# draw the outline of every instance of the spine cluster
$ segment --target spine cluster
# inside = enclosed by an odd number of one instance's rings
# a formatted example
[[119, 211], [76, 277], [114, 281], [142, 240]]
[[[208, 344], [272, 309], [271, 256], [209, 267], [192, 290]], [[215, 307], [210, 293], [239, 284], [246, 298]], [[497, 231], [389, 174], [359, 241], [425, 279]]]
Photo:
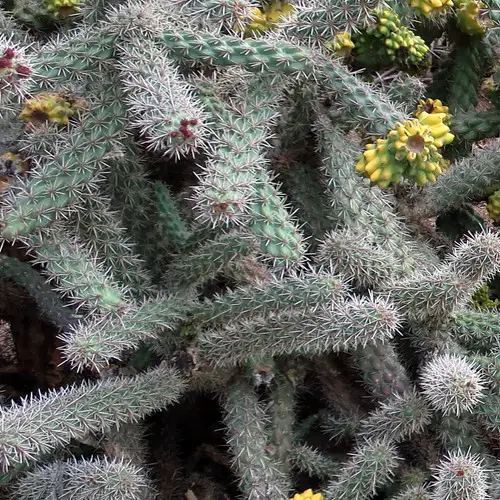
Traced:
[[312, 0], [132, 0], [123, 2], [79, 0], [12, 0], [0, 9], [0, 490], [14, 500], [152, 500], [156, 498], [247, 498], [251, 500], [500, 500], [500, 361], [500, 286], [500, 98], [500, 2], [496, 0]]

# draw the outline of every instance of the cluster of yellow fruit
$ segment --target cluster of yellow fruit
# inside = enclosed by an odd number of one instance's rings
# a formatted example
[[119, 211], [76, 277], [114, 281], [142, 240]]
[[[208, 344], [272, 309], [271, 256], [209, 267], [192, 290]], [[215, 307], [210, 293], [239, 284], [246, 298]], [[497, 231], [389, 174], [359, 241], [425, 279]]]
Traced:
[[313, 493], [313, 489], [309, 489], [307, 490], [306, 490], [302, 493], [298, 493], [293, 496], [290, 500], [324, 500], [323, 494], [319, 493]]
[[49, 12], [56, 17], [64, 19], [81, 11], [80, 6], [82, 2], [81, 0], [47, 0], [46, 7]]
[[347, 56], [350, 52], [355, 46], [348, 32], [338, 32], [332, 39], [324, 43], [326, 49], [338, 56], [343, 57]]
[[33, 98], [26, 101], [22, 112], [19, 117], [21, 121], [26, 121], [31, 127], [49, 122], [58, 124], [63, 126], [68, 124], [70, 118], [76, 115], [84, 108], [85, 104], [84, 100], [74, 99], [57, 93], [45, 92], [41, 92]]
[[449, 108], [443, 104], [441, 100], [437, 99], [431, 99], [429, 98], [420, 100], [416, 107], [416, 110], [413, 116], [417, 117], [423, 112], [430, 114], [444, 114], [443, 121], [444, 124], [449, 125], [451, 121], [451, 114], [449, 114]]
[[482, 18], [482, 12], [485, 6], [481, 0], [455, 0], [457, 11], [457, 23], [459, 27], [463, 32], [472, 36], [484, 34], [487, 27]]
[[[378, 139], [373, 143], [366, 145], [364, 153], [355, 168], [358, 173], [369, 178], [371, 182], [382, 188], [386, 188], [392, 183], [398, 183], [403, 177], [414, 181], [419, 185], [436, 181], [436, 176], [442, 174], [443, 170], [449, 167], [449, 161], [443, 158], [438, 149], [452, 142], [455, 137], [450, 133], [448, 108], [443, 106], [441, 102], [428, 99], [419, 103], [420, 108], [414, 113], [415, 119], [407, 120], [403, 123], [397, 123], [394, 129], [390, 131], [385, 139]], [[434, 107], [441, 112], [433, 111]], [[425, 108], [432, 112], [422, 110]]]
[[236, 31], [243, 31], [246, 38], [266, 31], [275, 29], [277, 27], [277, 23], [295, 12], [295, 7], [289, 3], [277, 0], [270, 3], [266, 3], [262, 8], [255, 7], [250, 9], [249, 21], [248, 22], [243, 29], [237, 27]]
[[444, 13], [448, 9], [454, 6], [453, 0], [411, 0], [410, 6], [418, 10], [427, 17]]
[[386, 7], [385, 9], [376, 9], [374, 12], [377, 18], [377, 22], [360, 35], [356, 37], [355, 42], [358, 53], [362, 56], [373, 52], [373, 45], [374, 39], [383, 41], [385, 51], [390, 60], [394, 61], [396, 58], [396, 52], [400, 49], [404, 49], [405, 60], [409, 64], [417, 65], [422, 62], [428, 53], [429, 49], [424, 40], [402, 24], [399, 17], [395, 11]]
[[493, 194], [489, 196], [488, 201], [486, 208], [491, 219], [496, 223], [500, 222], [500, 190], [496, 190]]
[[481, 14], [486, 8], [485, 4], [480, 0], [411, 0], [410, 6], [418, 10], [427, 17], [442, 14], [452, 7], [456, 7], [457, 24], [462, 31], [472, 36], [482, 34], [486, 31], [487, 23]]

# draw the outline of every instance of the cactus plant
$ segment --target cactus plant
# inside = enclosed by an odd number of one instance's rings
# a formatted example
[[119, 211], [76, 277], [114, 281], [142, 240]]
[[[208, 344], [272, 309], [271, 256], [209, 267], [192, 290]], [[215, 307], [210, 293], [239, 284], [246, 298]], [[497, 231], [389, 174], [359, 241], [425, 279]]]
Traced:
[[420, 500], [499, 499], [499, 337], [500, 208], [498, 72], [500, 65], [500, 3], [496, 0], [312, 0], [131, 0], [126, 2], [75, 0], [9, 0], [0, 9], [0, 322], [8, 327], [10, 356], [0, 356], [0, 491], [20, 500], [68, 499], [245, 498], [256, 500]]

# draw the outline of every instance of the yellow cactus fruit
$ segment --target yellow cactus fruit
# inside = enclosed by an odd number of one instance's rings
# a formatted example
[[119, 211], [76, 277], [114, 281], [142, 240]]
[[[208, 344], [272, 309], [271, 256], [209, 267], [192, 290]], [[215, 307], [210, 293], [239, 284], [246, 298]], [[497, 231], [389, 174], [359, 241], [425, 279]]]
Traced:
[[370, 179], [371, 182], [382, 188], [386, 188], [392, 183], [396, 183], [400, 181], [403, 175], [405, 168], [405, 164], [395, 159], [393, 154], [389, 151], [387, 139], [378, 139], [375, 144], [368, 144], [362, 156], [355, 167], [356, 172]]
[[235, 32], [243, 32], [245, 38], [251, 36], [256, 33], [263, 32], [268, 29], [266, 17], [260, 8], [254, 7], [249, 9], [248, 13], [241, 17], [233, 28]]
[[392, 144], [396, 152], [395, 157], [399, 160], [406, 160], [412, 162], [428, 156], [433, 149], [433, 138], [429, 128], [421, 124], [416, 118], [415, 120], [407, 120], [404, 124], [397, 123], [395, 129], [390, 131], [388, 135], [388, 139]]
[[356, 172], [370, 179], [370, 181], [382, 188], [388, 187], [392, 183], [397, 183], [404, 177], [412, 180], [419, 185], [437, 181], [437, 176], [442, 174], [445, 169], [449, 167], [449, 162], [443, 158], [437, 149], [452, 141], [454, 136], [449, 133], [450, 128], [443, 124], [444, 113], [438, 113], [430, 114], [421, 110], [418, 118], [395, 124], [395, 128], [388, 133], [386, 139], [379, 139], [374, 143], [368, 144], [355, 168]]
[[[443, 141], [448, 136], [440, 136], [439, 134], [447, 132], [441, 128], [450, 129], [441, 123], [433, 127], [420, 122], [419, 119], [405, 121], [403, 124], [397, 123], [395, 129], [390, 131], [388, 135], [389, 149], [394, 151], [394, 155], [397, 160], [407, 160], [407, 168], [405, 169], [404, 176], [415, 181], [418, 185], [422, 185], [429, 181], [436, 182], [436, 176], [442, 174], [444, 166], [444, 159], [438, 151], [438, 146], [434, 143]], [[439, 139], [435, 139], [433, 135], [433, 128], [435, 129]]]
[[398, 15], [395, 11], [389, 8], [377, 9], [373, 12], [378, 20], [375, 24], [367, 28], [365, 32], [355, 38], [354, 42], [359, 55], [369, 57], [373, 52], [373, 47], [376, 39], [379, 39], [383, 44], [383, 48], [389, 59], [394, 60], [398, 57], [404, 57], [405, 63], [416, 65], [421, 64], [424, 60], [429, 49], [424, 40], [402, 24]]
[[55, 123], [63, 126], [69, 124], [69, 119], [77, 114], [84, 107], [84, 101], [70, 98], [60, 94], [47, 92], [42, 92], [33, 98], [26, 101], [22, 112], [19, 116], [20, 120], [28, 122], [32, 127], [44, 123]]
[[350, 33], [345, 32], [340, 32], [335, 35], [333, 39], [330, 40], [325, 43], [325, 47], [330, 51], [334, 53], [340, 57], [344, 57], [350, 53], [355, 46], [351, 39]]
[[323, 494], [319, 493], [313, 493], [313, 489], [308, 489], [301, 493], [297, 493], [289, 500], [324, 500]]
[[446, 114], [444, 113], [437, 113], [429, 114], [423, 110], [417, 118], [420, 123], [429, 127], [433, 139], [433, 143], [436, 148], [440, 148], [452, 142], [455, 136], [450, 133], [450, 128], [445, 124]]
[[288, 16], [295, 12], [295, 7], [287, 2], [275, 1], [268, 5], [265, 5], [262, 9], [255, 7], [250, 9], [247, 22], [243, 22], [243, 27], [239, 26], [235, 27], [235, 31], [243, 31], [245, 37], [247, 37], [267, 31], [275, 29], [278, 23]]
[[451, 115], [447, 106], [443, 105], [442, 100], [428, 98], [424, 100], [420, 100], [416, 108], [416, 110], [413, 116], [416, 118], [419, 118], [420, 113], [425, 112], [429, 114], [444, 114], [445, 116], [442, 120], [444, 124], [449, 125], [451, 120]]
[[48, 0], [46, 4], [47, 10], [56, 17], [64, 19], [81, 11], [80, 4], [81, 6], [81, 0]]
[[453, 0], [411, 0], [410, 6], [415, 9], [419, 10], [424, 16], [428, 17], [445, 13], [447, 9], [448, 9], [454, 6]]
[[457, 23], [459, 28], [465, 33], [472, 36], [484, 34], [487, 26], [483, 18], [482, 13], [485, 8], [485, 6], [483, 2], [479, 0], [456, 0], [457, 9]]
[[439, 153], [435, 153], [427, 160], [411, 164], [405, 173], [405, 177], [415, 182], [419, 185], [423, 185], [429, 182], [436, 182], [437, 176], [442, 174], [444, 169], [448, 168], [449, 162], [443, 159]]
[[486, 208], [491, 219], [495, 222], [500, 222], [500, 190], [496, 190], [493, 194], [489, 196], [488, 201]]
[[286, 2], [278, 1], [274, 1], [268, 6], [263, 8], [265, 12], [267, 21], [272, 25], [274, 25], [295, 12], [295, 7], [291, 4]]

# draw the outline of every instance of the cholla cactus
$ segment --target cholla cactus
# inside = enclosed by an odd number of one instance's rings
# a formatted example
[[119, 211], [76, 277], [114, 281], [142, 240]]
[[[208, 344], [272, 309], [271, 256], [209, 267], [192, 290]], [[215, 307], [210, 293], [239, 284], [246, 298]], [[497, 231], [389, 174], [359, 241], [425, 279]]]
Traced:
[[431, 405], [446, 415], [450, 414], [459, 415], [465, 412], [469, 412], [483, 398], [484, 379], [476, 367], [465, 359], [452, 354], [445, 354], [434, 357], [423, 367], [421, 375], [421, 383], [424, 395]]
[[437, 468], [435, 476], [435, 490], [432, 497], [438, 500], [449, 498], [457, 498], [470, 499], [474, 498], [479, 500], [488, 498], [488, 488], [487, 473], [479, 457], [466, 453], [464, 454], [459, 452], [451, 454], [442, 461]]
[[137, 500], [154, 499], [153, 492], [148, 478], [141, 469], [130, 461], [122, 460], [111, 460], [106, 457], [79, 461], [74, 460], [66, 462], [59, 461], [52, 464], [40, 467], [29, 473], [16, 484], [13, 495], [20, 500], [36, 500], [41, 498], [60, 497], [65, 497], [83, 500], [108, 500], [112, 498], [116, 500]]
[[[132, 0], [128, 1], [14, 0], [0, 10], [0, 321], [9, 344], [0, 359], [2, 390], [0, 414], [0, 484], [10, 489], [13, 500], [54, 498], [112, 500], [166, 498], [231, 498], [242, 495], [253, 500], [478, 500], [498, 497], [499, 464], [495, 447], [500, 437], [500, 319], [499, 310], [500, 237], [496, 227], [500, 186], [500, 114], [494, 89], [500, 42], [498, 1], [448, 0], [377, 1], [359, 0]], [[480, 203], [485, 201], [493, 224], [484, 221]]]

